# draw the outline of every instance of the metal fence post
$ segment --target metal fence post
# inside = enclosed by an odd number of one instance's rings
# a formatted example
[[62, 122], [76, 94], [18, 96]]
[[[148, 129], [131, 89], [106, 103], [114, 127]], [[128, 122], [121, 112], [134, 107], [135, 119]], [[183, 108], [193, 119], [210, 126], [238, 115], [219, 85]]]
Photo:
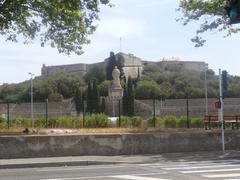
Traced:
[[83, 127], [85, 127], [85, 103], [83, 99]]
[[154, 96], [153, 103], [153, 113], [154, 123], [153, 121], [154, 125], [153, 123], [155, 129], [156, 125], [156, 103], [155, 98]]
[[10, 129], [10, 106], [8, 101], [7, 106], [7, 117], [8, 129]]
[[45, 127], [48, 128], [48, 99], [46, 99], [46, 123]]
[[187, 96], [186, 104], [187, 108], [187, 128], [190, 128], [190, 124], [189, 115], [189, 97]]
[[121, 127], [121, 101], [120, 99], [118, 104], [119, 112], [119, 127]]

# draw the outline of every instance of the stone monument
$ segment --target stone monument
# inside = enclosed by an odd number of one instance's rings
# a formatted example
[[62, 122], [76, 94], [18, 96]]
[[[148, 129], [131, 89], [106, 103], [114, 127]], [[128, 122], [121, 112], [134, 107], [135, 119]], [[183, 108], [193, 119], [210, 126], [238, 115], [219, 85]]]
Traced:
[[111, 87], [108, 90], [108, 96], [111, 102], [112, 102], [113, 108], [112, 112], [113, 116], [117, 116], [115, 114], [115, 101], [121, 100], [123, 95], [123, 90], [120, 83], [120, 72], [117, 67], [116, 65], [114, 69], [113, 68], [112, 76], [113, 78]]

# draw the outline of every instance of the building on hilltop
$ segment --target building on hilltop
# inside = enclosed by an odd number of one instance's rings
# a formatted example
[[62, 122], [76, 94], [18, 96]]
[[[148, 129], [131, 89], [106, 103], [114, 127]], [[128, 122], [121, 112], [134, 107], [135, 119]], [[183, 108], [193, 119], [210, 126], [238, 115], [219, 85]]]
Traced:
[[169, 65], [173, 65], [177, 66], [181, 69], [184, 69], [198, 71], [206, 71], [204, 70], [208, 69], [208, 64], [202, 61], [181, 61], [180, 58], [170, 57], [172, 58], [162, 58], [162, 60], [160, 62], [163, 68], [167, 67]]
[[[173, 68], [173, 67], [179, 70], [184, 70], [204, 71], [208, 68], [208, 64], [202, 61], [182, 61], [178, 58], [174, 57], [168, 58], [163, 58], [159, 61], [144, 61], [140, 58], [135, 56], [132, 54], [128, 54], [120, 52], [116, 54], [115, 54], [117, 65], [122, 72], [126, 79], [130, 76], [133, 78], [141, 78], [142, 73], [144, 68], [144, 66], [149, 65], [149, 64], [154, 66], [156, 65], [160, 66], [165, 69], [170, 68], [168, 67]], [[96, 63], [90, 64], [85, 64], [83, 63], [66, 65], [52, 66], [47, 66], [43, 64], [41, 72], [42, 75], [50, 75], [63, 72], [69, 73], [72, 72], [81, 72], [85, 74], [86, 72], [90, 71], [90, 69], [97, 66], [98, 67], [103, 67], [103, 69], [107, 67], [109, 61], [109, 57], [104, 61]]]
[[50, 75], [63, 72], [67, 73], [74, 72], [83, 72], [85, 74], [87, 71], [87, 65], [82, 63], [77, 64], [64, 65], [52, 66], [46, 66], [44, 63], [41, 70], [41, 75]]
[[[126, 54], [121, 52], [116, 54], [115, 55], [118, 67], [120, 67], [121, 68], [126, 79], [130, 76], [133, 78], [141, 78], [142, 73], [143, 69], [142, 61], [141, 59], [137, 57], [132, 54]], [[108, 57], [105, 61], [106, 67], [109, 61], [109, 58]]]

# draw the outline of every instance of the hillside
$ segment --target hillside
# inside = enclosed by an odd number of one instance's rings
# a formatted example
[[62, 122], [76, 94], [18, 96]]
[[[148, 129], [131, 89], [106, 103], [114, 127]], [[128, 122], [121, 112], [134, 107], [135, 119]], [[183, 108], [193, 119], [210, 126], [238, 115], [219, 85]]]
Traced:
[[[134, 80], [135, 88], [135, 95], [137, 99], [146, 99], [153, 98], [153, 96], [160, 98], [185, 98], [188, 96], [192, 98], [201, 98], [205, 96], [204, 82], [205, 76], [205, 72], [186, 70], [173, 65], [163, 67], [158, 63], [144, 63], [144, 69], [141, 80], [136, 79]], [[110, 82], [105, 80], [106, 78], [105, 66], [92, 66], [86, 74], [78, 73], [64, 73], [47, 76], [36, 77], [34, 80], [34, 101], [45, 101], [46, 97], [51, 101], [72, 98], [77, 88], [81, 87], [84, 92], [88, 81], [95, 78], [98, 82], [99, 91], [101, 96], [107, 96], [108, 88], [110, 86]], [[4, 84], [0, 86], [0, 101], [5, 102], [7, 101], [12, 102], [30, 102], [30, 81], [26, 81], [18, 84]], [[208, 97], [218, 97], [218, 77], [210, 68], [207, 72], [208, 92]], [[229, 82], [228, 91], [225, 92], [225, 97], [240, 97], [240, 77], [228, 75]]]

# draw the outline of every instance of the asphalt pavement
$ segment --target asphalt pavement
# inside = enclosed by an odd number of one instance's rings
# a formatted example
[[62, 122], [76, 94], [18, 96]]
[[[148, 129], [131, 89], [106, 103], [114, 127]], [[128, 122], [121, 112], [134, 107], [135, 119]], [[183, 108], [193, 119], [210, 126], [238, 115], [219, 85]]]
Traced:
[[[224, 154], [217, 152], [208, 152], [188, 153], [168, 154], [152, 156], [153, 155], [145, 156], [122, 156], [114, 157], [117, 160], [129, 160], [127, 161], [121, 161], [120, 164], [108, 164], [85, 166], [72, 166], [50, 167], [26, 168], [6, 169], [0, 169], [0, 179], [7, 180], [90, 180], [88, 179], [95, 180], [207, 180], [205, 179], [214, 180], [240, 180], [240, 161], [237, 151], [232, 151]], [[113, 157], [102, 157], [103, 160], [112, 159]], [[99, 157], [99, 163], [102, 158]], [[110, 162], [116, 162], [115, 160]]]
[[223, 154], [220, 150], [219, 152], [194, 152], [174, 153], [170, 153], [154, 155], [137, 155], [107, 156], [79, 156], [57, 157], [50, 157], [36, 158], [14, 159], [0, 159], [0, 169], [21, 168], [47, 167], [73, 166], [80, 166], [99, 165], [122, 164], [141, 164], [160, 163], [164, 163], [169, 161], [180, 162], [183, 160], [188, 161], [192, 161], [192, 160], [196, 161], [213, 160], [223, 160], [240, 159], [240, 151], [227, 151]]

